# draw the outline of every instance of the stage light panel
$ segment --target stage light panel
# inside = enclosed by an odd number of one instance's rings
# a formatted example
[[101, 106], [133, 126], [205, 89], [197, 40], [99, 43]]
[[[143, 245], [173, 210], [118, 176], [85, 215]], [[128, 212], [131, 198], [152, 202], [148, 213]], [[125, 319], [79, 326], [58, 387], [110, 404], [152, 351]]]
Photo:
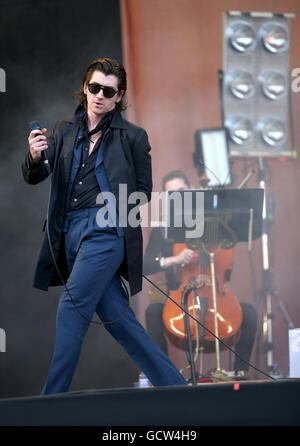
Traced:
[[293, 152], [289, 146], [291, 139], [289, 121], [290, 100], [289, 51], [290, 41], [289, 30], [291, 14], [280, 14], [231, 11], [224, 14], [224, 25], [222, 95], [222, 104], [223, 124], [227, 130], [229, 152], [230, 156], [264, 156], [268, 157], [293, 156]]

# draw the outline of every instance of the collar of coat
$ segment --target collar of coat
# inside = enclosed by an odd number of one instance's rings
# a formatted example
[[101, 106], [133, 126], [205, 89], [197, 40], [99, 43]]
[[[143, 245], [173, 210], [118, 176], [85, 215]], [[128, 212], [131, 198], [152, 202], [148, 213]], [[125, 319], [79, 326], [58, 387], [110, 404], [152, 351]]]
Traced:
[[[126, 120], [124, 120], [121, 114], [118, 110], [115, 109], [114, 112], [110, 126], [110, 128], [128, 129], [128, 124]], [[79, 105], [65, 120], [65, 121], [70, 123], [73, 124], [79, 123], [79, 119], [83, 112], [84, 112], [84, 108], [83, 107]]]

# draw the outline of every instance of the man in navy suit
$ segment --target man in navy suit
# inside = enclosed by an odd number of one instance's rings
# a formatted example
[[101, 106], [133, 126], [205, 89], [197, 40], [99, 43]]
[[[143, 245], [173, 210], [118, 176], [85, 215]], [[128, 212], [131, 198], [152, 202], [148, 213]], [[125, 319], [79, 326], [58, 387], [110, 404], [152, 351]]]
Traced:
[[[50, 286], [66, 283], [59, 302], [57, 314], [56, 343], [48, 378], [43, 390], [43, 394], [66, 392], [69, 388], [80, 353], [82, 343], [94, 313], [105, 323], [105, 327], [123, 347], [155, 386], [187, 384], [184, 378], [139, 323], [129, 305], [128, 299], [120, 280], [120, 276], [127, 279], [132, 296], [142, 289], [142, 234], [140, 225], [124, 224], [124, 208], [126, 216], [134, 206], [127, 201], [130, 194], [138, 192], [150, 201], [152, 186], [150, 147], [145, 130], [123, 119], [120, 112], [126, 109], [124, 99], [127, 84], [125, 68], [116, 60], [105, 58], [93, 60], [84, 76], [82, 88], [77, 94], [78, 106], [70, 117], [57, 123], [50, 137], [46, 136], [47, 128], [31, 131], [28, 139], [29, 150], [22, 165], [24, 180], [31, 184], [40, 183], [52, 172], [51, 193], [48, 211], [47, 228], [35, 273], [34, 286], [45, 291]], [[109, 193], [115, 198], [114, 207], [105, 198]], [[49, 165], [44, 163], [42, 154], [46, 150]], [[120, 194], [120, 185], [126, 193]]]

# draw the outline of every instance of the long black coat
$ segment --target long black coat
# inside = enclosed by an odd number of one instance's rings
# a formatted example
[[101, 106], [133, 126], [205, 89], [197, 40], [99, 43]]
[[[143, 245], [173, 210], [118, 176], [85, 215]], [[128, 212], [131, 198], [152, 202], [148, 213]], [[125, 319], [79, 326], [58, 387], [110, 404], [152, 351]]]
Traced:
[[[119, 202], [119, 184], [127, 184], [128, 195], [136, 191], [145, 193], [150, 201], [152, 188], [152, 179], [150, 149], [147, 134], [143, 129], [123, 119], [119, 112], [115, 111], [110, 128], [106, 133], [102, 145], [104, 165], [111, 190], [116, 197], [117, 207]], [[53, 251], [60, 271], [65, 282], [70, 274], [67, 269], [64, 246], [63, 225], [66, 208], [67, 189], [73, 157], [73, 149], [79, 126], [77, 118], [80, 107], [68, 118], [56, 124], [51, 135], [48, 139], [47, 156], [52, 173], [51, 184], [51, 193], [48, 216], [49, 233]], [[124, 227], [125, 245], [125, 258], [120, 268], [120, 274], [128, 280], [131, 294], [134, 295], [142, 289], [143, 244], [141, 227], [129, 227]], [[46, 230], [35, 273], [33, 287], [47, 291], [49, 286], [62, 285], [51, 255]], [[28, 152], [22, 165], [22, 171], [25, 181], [30, 184], [36, 184], [46, 179], [49, 174], [43, 162], [33, 166], [29, 160]], [[128, 205], [128, 213], [134, 205]]]

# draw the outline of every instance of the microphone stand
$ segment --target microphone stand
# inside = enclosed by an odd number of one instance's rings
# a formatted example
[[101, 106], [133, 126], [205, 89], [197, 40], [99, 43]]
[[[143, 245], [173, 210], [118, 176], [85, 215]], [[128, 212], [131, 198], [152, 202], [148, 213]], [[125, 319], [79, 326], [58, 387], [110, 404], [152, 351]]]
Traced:
[[[263, 332], [264, 338], [264, 352], [266, 355], [266, 365], [268, 371], [272, 370], [274, 363], [273, 327], [272, 324], [272, 297], [273, 293], [272, 280], [272, 274], [270, 269], [269, 256], [269, 239], [267, 231], [267, 220], [266, 191], [265, 168], [265, 161], [259, 156], [258, 163], [258, 175], [259, 187], [264, 190], [264, 195], [262, 215], [262, 235], [261, 239], [262, 243], [262, 289], [260, 295], [264, 300]], [[256, 307], [258, 307], [258, 302], [256, 302]]]
[[[276, 294], [272, 285], [272, 274], [270, 270], [269, 259], [269, 241], [267, 231], [267, 221], [266, 198], [265, 164], [263, 158], [258, 158], [258, 165], [259, 173], [258, 171], [259, 187], [264, 189], [263, 218], [262, 243], [262, 264], [263, 268], [262, 273], [262, 289], [256, 303], [256, 308], [258, 308], [258, 299], [263, 296], [264, 300], [263, 331], [264, 343], [264, 347], [263, 351], [266, 355], [266, 364], [268, 373], [272, 373], [273, 367], [275, 366], [274, 361], [273, 327], [272, 326], [273, 317], [272, 308], [272, 298]], [[289, 329], [294, 328], [294, 324], [283, 304], [280, 300], [277, 304], [277, 306], [286, 322], [289, 328]]]
[[189, 360], [191, 372], [191, 379], [193, 386], [197, 385], [196, 374], [195, 369], [195, 365], [193, 357], [192, 337], [190, 327], [190, 323], [188, 315], [188, 297], [191, 292], [194, 288], [190, 288], [185, 292], [183, 300], [185, 313], [184, 319], [185, 321], [185, 326], [187, 334], [188, 347], [189, 353]]

